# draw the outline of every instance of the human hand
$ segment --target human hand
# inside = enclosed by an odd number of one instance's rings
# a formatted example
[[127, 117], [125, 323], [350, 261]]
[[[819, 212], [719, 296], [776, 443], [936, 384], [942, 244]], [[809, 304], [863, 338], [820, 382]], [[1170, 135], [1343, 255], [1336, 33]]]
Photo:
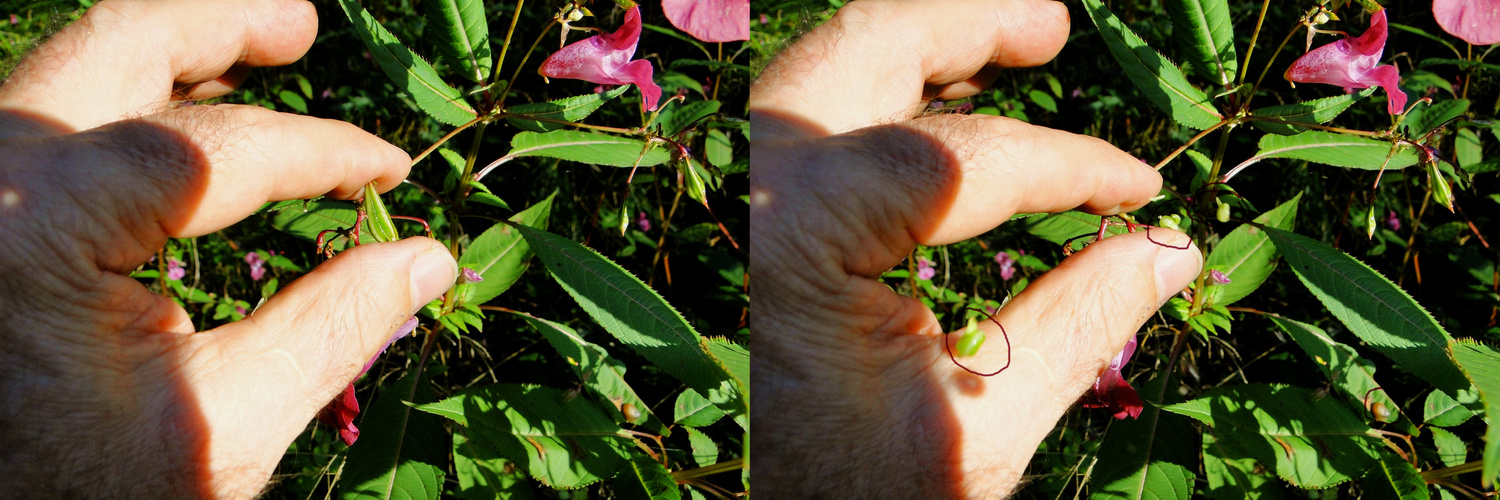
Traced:
[[[1144, 233], [1118, 235], [1089, 246], [1032, 283], [995, 316], [1009, 335], [1014, 362], [1000, 375], [986, 379], [965, 372], [946, 358], [944, 328], [919, 300], [898, 295], [877, 279], [919, 245], [941, 245], [981, 235], [1019, 212], [1057, 212], [1077, 208], [1099, 215], [1138, 209], [1159, 191], [1162, 180], [1152, 168], [1101, 140], [1033, 126], [1008, 118], [974, 115], [919, 116], [928, 99], [951, 99], [974, 94], [988, 85], [1002, 68], [1039, 65], [1053, 58], [1067, 38], [1068, 14], [1063, 4], [1046, 0], [939, 1], [864, 0], [852, 3], [779, 56], [752, 88], [752, 273], [761, 279], [752, 291], [751, 323], [756, 345], [752, 360], [754, 484], [764, 496], [869, 498], [996, 497], [1011, 493], [1040, 442], [1156, 309], [1199, 275], [1202, 257], [1188, 242], [1186, 234], [1152, 229], [1153, 244]], [[965, 364], [998, 368], [1007, 362], [997, 327], [983, 322], [991, 343]]]
[[301, 57], [314, 40], [318, 21], [312, 4], [297, 0], [107, 0], [33, 52], [0, 90], [0, 343], [0, 484], [6, 484], [0, 497], [55, 498], [251, 497], [259, 491], [285, 451], [318, 411], [346, 386], [413, 312], [451, 287], [458, 268], [445, 246], [424, 237], [352, 248], [289, 285], [242, 321], [196, 333], [184, 309], [127, 276], [173, 237], [191, 237], [215, 232], [248, 216], [266, 201], [318, 197], [355, 198], [370, 180], [386, 191], [404, 179], [411, 159], [402, 151], [347, 123], [272, 112], [253, 106], [173, 106], [173, 100], [222, 96], [245, 78], [250, 67], [288, 64]]

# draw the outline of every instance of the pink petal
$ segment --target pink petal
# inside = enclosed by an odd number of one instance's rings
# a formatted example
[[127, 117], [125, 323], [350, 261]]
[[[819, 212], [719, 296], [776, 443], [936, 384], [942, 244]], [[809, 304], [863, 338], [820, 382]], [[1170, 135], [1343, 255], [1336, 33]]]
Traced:
[[600, 84], [636, 84], [641, 90], [644, 98], [643, 106], [647, 111], [655, 109], [661, 93], [660, 88], [653, 81], [653, 69], [650, 63], [644, 60], [631, 61], [641, 33], [641, 21], [638, 6], [627, 11], [622, 25], [616, 32], [598, 35], [567, 45], [547, 58], [539, 69], [539, 73], [550, 78], [578, 79]]
[[1341, 86], [1348, 92], [1375, 86], [1384, 88], [1388, 95], [1388, 113], [1397, 115], [1404, 107], [1408, 97], [1399, 88], [1399, 72], [1394, 66], [1378, 66], [1383, 54], [1384, 43], [1388, 33], [1386, 14], [1383, 9], [1372, 16], [1370, 28], [1358, 37], [1342, 39], [1314, 49], [1295, 61], [1288, 69], [1284, 76], [1289, 81], [1305, 83], [1321, 83]]
[[666, 15], [674, 26], [699, 40], [707, 42], [726, 42], [749, 39], [749, 17], [750, 11], [749, 0], [662, 0], [662, 6]]
[[347, 446], [352, 446], [359, 437], [359, 431], [352, 421], [359, 414], [359, 408], [352, 381], [346, 389], [318, 414], [317, 418], [321, 422], [333, 428], [338, 430], [341, 438]]
[[1446, 32], [1475, 45], [1488, 45], [1500, 43], [1500, 0], [1434, 0], [1432, 9], [1437, 22]]
[[257, 281], [263, 277], [265, 273], [265, 269], [262, 264], [252, 264], [250, 271], [250, 275], [253, 281]]
[[1120, 353], [1112, 359], [1108, 368], [1099, 376], [1090, 392], [1083, 397], [1082, 406], [1089, 408], [1106, 408], [1113, 413], [1114, 418], [1121, 419], [1126, 417], [1137, 418], [1145, 405], [1135, 390], [1122, 376], [1121, 369], [1129, 362], [1137, 345], [1137, 340], [1133, 336], [1126, 344]]

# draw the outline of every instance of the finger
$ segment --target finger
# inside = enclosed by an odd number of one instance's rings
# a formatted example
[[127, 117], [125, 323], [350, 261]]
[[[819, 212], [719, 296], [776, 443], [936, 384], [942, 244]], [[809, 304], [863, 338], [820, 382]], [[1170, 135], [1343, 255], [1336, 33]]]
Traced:
[[[986, 372], [1011, 363], [1001, 375], [985, 379], [960, 370], [944, 355], [938, 362], [938, 372], [952, 375], [949, 391], [962, 420], [981, 423], [994, 412], [1019, 410], [1013, 404], [1021, 401], [1036, 402], [1025, 410], [1035, 418], [1015, 420], [1016, 425], [1007, 428], [979, 425], [964, 426], [967, 442], [1013, 442], [1016, 436], [1034, 436], [1036, 442], [1018, 443], [1011, 449], [998, 450], [983, 448], [965, 451], [963, 459], [969, 470], [983, 469], [989, 463], [1024, 463], [1055, 423], [1085, 393], [1110, 361], [1159, 306], [1198, 277], [1202, 263], [1201, 253], [1183, 233], [1154, 228], [1149, 235], [1141, 232], [1107, 238], [1064, 260], [1059, 266], [1033, 282], [994, 316], [1003, 327], [1011, 345], [1008, 353], [999, 327], [987, 321], [981, 324], [987, 339], [977, 355], [959, 360], [967, 366]], [[959, 335], [948, 335], [949, 341], [956, 342]], [[1164, 245], [1188, 246], [1181, 250]], [[1013, 458], [995, 454], [1015, 453]], [[1142, 393], [1144, 399], [1156, 397]]]
[[[1059, 212], [1077, 208], [1101, 215], [1137, 209], [1160, 191], [1161, 176], [1143, 162], [1099, 139], [1035, 126], [1007, 118], [985, 116], [943, 115], [858, 131], [815, 141], [812, 154], [818, 158], [781, 158], [798, 149], [763, 143], [753, 153], [770, 170], [787, 164], [815, 164], [827, 167], [774, 174], [759, 187], [789, 191], [770, 198], [785, 204], [771, 209], [798, 215], [790, 220], [809, 226], [801, 229], [828, 244], [844, 271], [867, 276], [884, 271], [904, 257], [915, 244], [940, 245], [980, 235], [1021, 212]], [[815, 228], [840, 226], [845, 231], [828, 231]], [[801, 179], [793, 182], [778, 178], [778, 174]], [[855, 255], [866, 260], [848, 260]]]
[[[139, 221], [138, 228], [156, 227], [168, 237], [191, 237], [219, 230], [243, 219], [267, 201], [309, 198], [326, 194], [338, 198], [356, 197], [365, 184], [375, 180], [383, 191], [395, 187], [408, 173], [411, 161], [405, 152], [346, 122], [272, 112], [255, 106], [223, 105], [215, 106], [190, 106], [77, 134], [60, 141], [61, 149], [81, 146], [98, 160], [63, 164], [62, 169], [79, 169], [70, 175], [106, 194], [86, 201], [108, 204], [102, 208], [127, 220]], [[116, 244], [120, 235], [99, 235], [101, 245]]]
[[19, 65], [0, 92], [0, 107], [48, 117], [72, 128], [58, 133], [84, 130], [128, 116], [139, 116], [157, 111], [170, 99], [175, 86], [214, 81], [237, 64], [252, 66], [284, 65], [299, 59], [310, 46], [317, 32], [316, 10], [304, 0], [165, 0], [108, 0], [90, 9], [80, 20], [57, 34]]
[[392, 243], [361, 245], [336, 256], [276, 294], [244, 320], [205, 333], [183, 369], [192, 376], [207, 422], [215, 422], [208, 442], [225, 446], [243, 445], [244, 456], [272, 455], [264, 458], [273, 463], [304, 428], [310, 419], [356, 377], [363, 366], [387, 344], [398, 327], [419, 308], [448, 290], [456, 279], [457, 265], [446, 248], [434, 240], [418, 237]]
[[835, 134], [874, 124], [909, 118], [922, 108], [923, 100], [938, 94], [950, 98], [971, 93], [987, 85], [994, 75], [985, 68], [1034, 66], [1052, 59], [1061, 48], [1068, 34], [1068, 11], [1062, 3], [1046, 0], [948, 0], [936, 1], [868, 0], [849, 4], [824, 25], [807, 34], [775, 60], [752, 89], [751, 109], [799, 117], [819, 134]]
[[208, 99], [225, 95], [237, 89], [248, 77], [252, 68], [243, 64], [238, 64], [231, 67], [218, 77], [204, 82], [191, 84], [179, 84], [174, 93], [174, 100], [186, 100], [191, 101]]

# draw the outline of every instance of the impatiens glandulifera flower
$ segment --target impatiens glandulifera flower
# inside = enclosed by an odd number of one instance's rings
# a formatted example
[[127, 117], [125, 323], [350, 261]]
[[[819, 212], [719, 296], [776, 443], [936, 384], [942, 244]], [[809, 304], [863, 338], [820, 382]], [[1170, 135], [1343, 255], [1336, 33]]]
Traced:
[[638, 217], [636, 222], [639, 229], [644, 232], [649, 232], [651, 228], [651, 224], [645, 212], [639, 212]]
[[1322, 46], [1307, 53], [1292, 64], [1284, 75], [1287, 80], [1300, 83], [1322, 83], [1342, 86], [1349, 93], [1379, 85], [1388, 94], [1388, 114], [1399, 114], [1407, 102], [1407, 96], [1398, 86], [1400, 79], [1398, 70], [1393, 65], [1378, 65], [1383, 55], [1384, 46], [1388, 33], [1386, 12], [1382, 10], [1372, 15], [1370, 28], [1358, 37], [1347, 38]]
[[1443, 30], [1474, 45], [1488, 45], [1500, 43], [1500, 0], [1434, 0], [1432, 8], [1434, 16]]
[[1401, 223], [1395, 211], [1389, 211], [1388, 216], [1386, 222], [1389, 228], [1394, 231], [1401, 229]]
[[1210, 277], [1214, 283], [1219, 284], [1228, 284], [1232, 282], [1225, 274], [1218, 270], [1216, 269], [1210, 271]]
[[749, 39], [750, 0], [662, 0], [662, 7], [668, 19], [674, 26], [699, 40], [707, 42], [727, 42]]
[[263, 277], [265, 273], [265, 260], [261, 258], [258, 252], [250, 252], [245, 255], [245, 260], [250, 266], [250, 275], [253, 281], [257, 281]]
[[1096, 380], [1090, 392], [1085, 395], [1082, 405], [1088, 408], [1105, 408], [1112, 412], [1115, 419], [1137, 418], [1145, 405], [1135, 390], [1122, 376], [1121, 369], [1130, 361], [1138, 342], [1133, 336], [1125, 345], [1121, 352], [1112, 359], [1109, 366]]
[[539, 69], [541, 75], [552, 78], [578, 79], [600, 84], [636, 84], [641, 91], [643, 96], [643, 108], [648, 111], [656, 109], [661, 93], [660, 87], [653, 81], [653, 68], [648, 60], [632, 60], [642, 31], [639, 6], [626, 11], [623, 25], [616, 32], [597, 35], [566, 46], [551, 55], [544, 61]]
[[174, 281], [181, 280], [186, 274], [185, 268], [181, 267], [185, 264], [176, 258], [167, 258], [167, 270], [168, 268], [167, 278]]
[[469, 268], [465, 267], [461, 269], [459, 284], [483, 282], [484, 278], [479, 273]]
[[[360, 412], [352, 380], [348, 387], [336, 398], [327, 405], [317, 416], [318, 420], [334, 429], [338, 430], [340, 437], [348, 446], [352, 446], [359, 437], [359, 431], [352, 421]], [[418, 324], [417, 317], [411, 317], [399, 328], [377, 354], [366, 363], [355, 380], [363, 376], [392, 343], [412, 332]]]
[[1009, 281], [1014, 275], [1016, 270], [1015, 268], [1016, 260], [1010, 256], [1008, 252], [1002, 251], [996, 254], [995, 259], [1000, 268], [1000, 275], [1003, 281]]
[[932, 267], [934, 263], [924, 258], [919, 258], [918, 263], [918, 269], [917, 278], [921, 280], [931, 280], [936, 274], [935, 268]]

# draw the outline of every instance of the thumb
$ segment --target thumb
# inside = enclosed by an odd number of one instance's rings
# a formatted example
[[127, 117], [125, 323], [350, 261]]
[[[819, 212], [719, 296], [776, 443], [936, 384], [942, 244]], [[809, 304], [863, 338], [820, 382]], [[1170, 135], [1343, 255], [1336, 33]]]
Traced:
[[[227, 435], [213, 442], [230, 446], [239, 441], [251, 457], [266, 449], [279, 456], [322, 407], [358, 376], [362, 368], [392, 340], [392, 336], [414, 312], [452, 287], [459, 268], [445, 246], [429, 238], [415, 237], [396, 242], [361, 245], [343, 252], [286, 287], [244, 320], [214, 330], [200, 349], [193, 350], [186, 368], [198, 372], [194, 383], [208, 422], [224, 422]], [[283, 446], [266, 446], [271, 441]]]

